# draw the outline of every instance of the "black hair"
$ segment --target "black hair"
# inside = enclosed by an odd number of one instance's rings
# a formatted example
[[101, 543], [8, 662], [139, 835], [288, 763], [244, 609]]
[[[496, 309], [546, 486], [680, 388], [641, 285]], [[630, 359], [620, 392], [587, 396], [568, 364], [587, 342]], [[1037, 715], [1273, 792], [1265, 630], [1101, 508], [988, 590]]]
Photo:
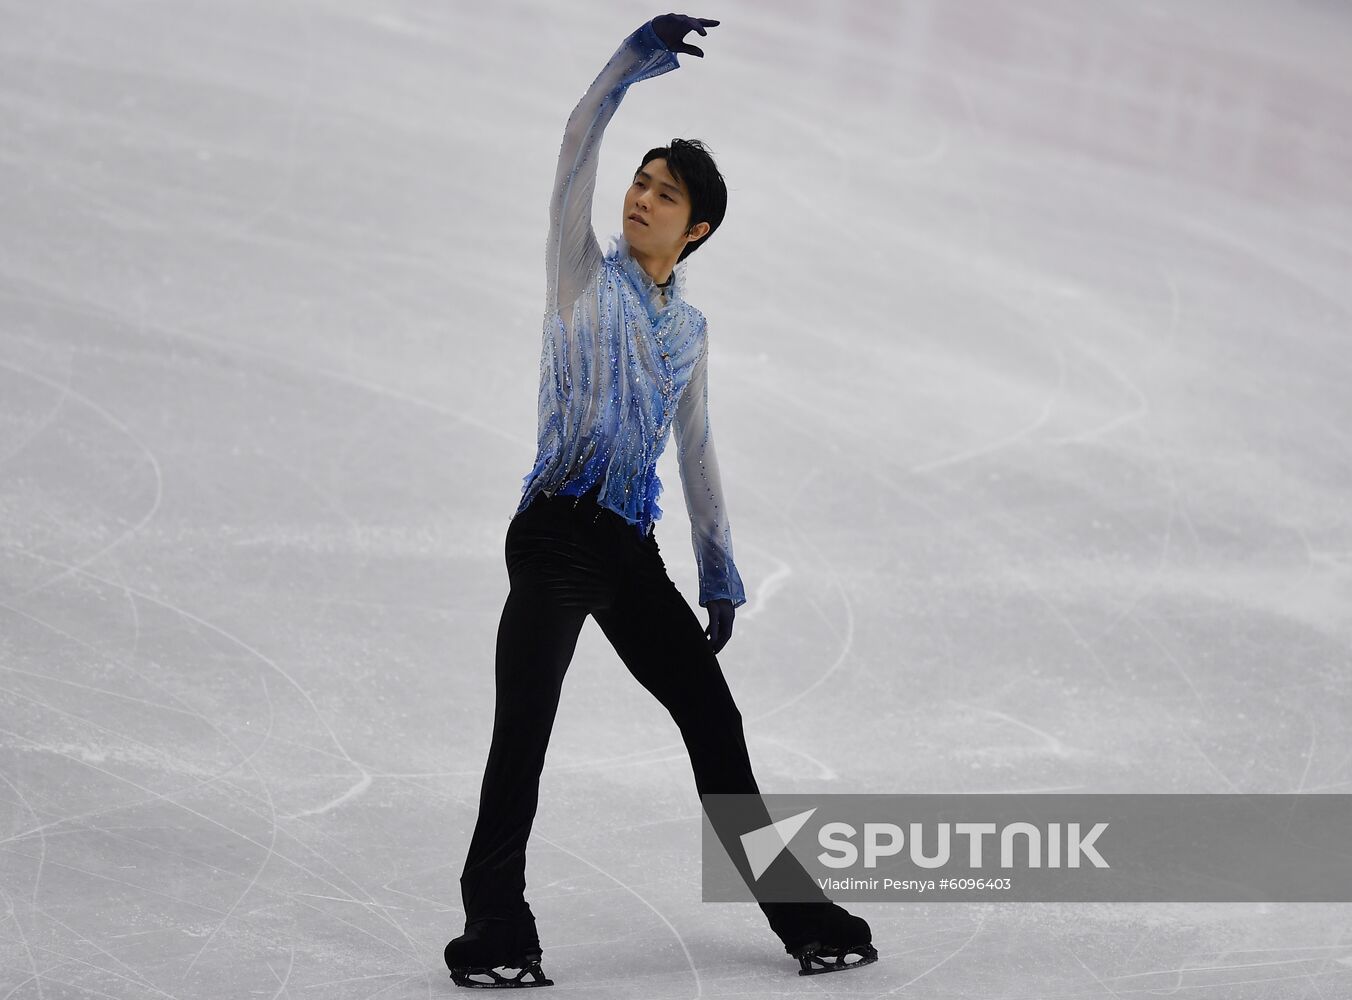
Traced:
[[711, 155], [712, 151], [699, 140], [686, 140], [674, 137], [669, 146], [652, 148], [645, 154], [634, 175], [653, 159], [664, 158], [671, 174], [686, 187], [690, 202], [690, 214], [687, 230], [702, 222], [708, 223], [710, 231], [700, 239], [687, 244], [678, 258], [678, 262], [702, 246], [719, 226], [724, 218], [727, 202], [727, 191], [725, 182]]

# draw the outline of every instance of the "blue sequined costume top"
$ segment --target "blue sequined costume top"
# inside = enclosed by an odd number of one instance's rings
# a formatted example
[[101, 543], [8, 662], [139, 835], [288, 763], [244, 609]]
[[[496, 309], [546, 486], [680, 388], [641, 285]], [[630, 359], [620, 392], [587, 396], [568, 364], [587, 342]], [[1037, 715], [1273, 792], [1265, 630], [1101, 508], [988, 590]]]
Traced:
[[538, 395], [538, 448], [534, 467], [525, 478], [518, 514], [539, 494], [578, 496], [600, 483], [599, 504], [619, 514], [645, 537], [662, 514], [657, 502], [662, 486], [655, 468], [670, 433], [674, 432], [699, 577], [699, 605], [725, 598], [738, 607], [747, 599], [734, 562], [729, 524], [709, 422], [707, 322], [701, 312], [684, 300], [685, 261], [676, 264], [667, 297], [630, 254], [623, 234], [614, 234], [604, 255], [597, 242], [590, 217], [600, 144], [606, 127], [631, 84], [680, 67], [675, 55], [664, 47], [649, 22], [625, 39], [573, 111], [566, 126], [555, 179], [546, 252], [547, 288]]

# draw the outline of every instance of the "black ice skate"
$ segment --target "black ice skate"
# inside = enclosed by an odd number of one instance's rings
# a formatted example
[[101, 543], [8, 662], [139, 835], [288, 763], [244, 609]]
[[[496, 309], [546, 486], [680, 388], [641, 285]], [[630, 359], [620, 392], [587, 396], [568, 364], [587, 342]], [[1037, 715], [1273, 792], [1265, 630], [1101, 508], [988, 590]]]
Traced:
[[515, 918], [493, 917], [468, 921], [464, 934], [448, 943], [445, 949], [445, 960], [455, 985], [468, 988], [527, 988], [553, 985], [553, 981], [545, 977], [540, 966], [541, 952], [533, 915], [527, 905]]
[[[876, 949], [870, 943], [842, 946], [827, 946], [815, 941], [791, 952], [800, 962], [799, 976], [806, 976], [846, 970], [875, 962], [878, 956]], [[859, 956], [853, 961], [846, 961], [851, 954]]]
[[785, 951], [799, 960], [800, 966], [799, 975], [816, 975], [847, 970], [875, 962], [879, 955], [871, 943], [871, 929], [864, 919], [850, 913], [834, 902], [808, 904], [781, 904], [773, 910], [772, 925], [785, 944]]

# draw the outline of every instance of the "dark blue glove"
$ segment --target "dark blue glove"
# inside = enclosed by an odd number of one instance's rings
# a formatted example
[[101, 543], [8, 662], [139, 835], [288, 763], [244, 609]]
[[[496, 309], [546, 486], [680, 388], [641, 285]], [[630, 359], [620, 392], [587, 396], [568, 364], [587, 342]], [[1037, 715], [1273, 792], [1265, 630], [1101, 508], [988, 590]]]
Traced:
[[669, 51], [685, 53], [703, 57], [704, 53], [700, 48], [683, 43], [683, 38], [691, 30], [696, 30], [702, 35], [708, 35], [704, 27], [719, 25], [719, 20], [692, 17], [682, 14], [669, 13], [655, 18], [651, 22], [657, 36]]
[[732, 601], [727, 599], [716, 599], [708, 602], [706, 606], [709, 616], [709, 625], [705, 632], [713, 646], [713, 651], [716, 655], [726, 644], [731, 637], [735, 613], [735, 609]]

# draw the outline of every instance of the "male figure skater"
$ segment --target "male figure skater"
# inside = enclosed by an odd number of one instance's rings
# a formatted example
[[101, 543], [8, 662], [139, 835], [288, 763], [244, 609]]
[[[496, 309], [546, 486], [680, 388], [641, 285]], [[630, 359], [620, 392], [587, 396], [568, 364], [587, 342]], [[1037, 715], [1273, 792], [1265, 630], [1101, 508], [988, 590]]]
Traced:
[[[638, 28], [622, 43], [571, 114], [564, 135], [554, 185], [546, 254], [547, 291], [538, 401], [538, 453], [507, 532], [505, 550], [510, 586], [496, 641], [496, 712], [477, 821], [461, 879], [467, 931], [447, 945], [444, 956], [458, 986], [551, 986], [539, 967], [541, 952], [533, 913], [525, 899], [525, 848], [537, 806], [539, 780], [566, 670], [586, 616], [593, 616], [631, 673], [669, 710], [685, 740], [699, 793], [757, 793], [739, 713], [715, 657], [730, 638], [735, 608], [744, 603], [708, 418], [708, 349], [705, 317], [684, 299], [684, 258], [701, 246], [721, 223], [727, 202], [724, 181], [702, 143], [677, 139], [646, 154], [623, 200], [623, 229], [603, 256], [591, 225], [592, 196], [602, 135], [630, 84], [679, 68], [675, 52], [704, 55], [683, 38], [720, 22], [667, 13]], [[761, 904], [771, 927], [807, 974], [853, 967], [876, 959], [867, 922], [817, 894], [811, 902]], [[675, 433], [699, 576], [699, 604], [709, 610], [706, 630], [668, 577], [652, 527], [660, 514], [655, 466], [670, 431]]]

